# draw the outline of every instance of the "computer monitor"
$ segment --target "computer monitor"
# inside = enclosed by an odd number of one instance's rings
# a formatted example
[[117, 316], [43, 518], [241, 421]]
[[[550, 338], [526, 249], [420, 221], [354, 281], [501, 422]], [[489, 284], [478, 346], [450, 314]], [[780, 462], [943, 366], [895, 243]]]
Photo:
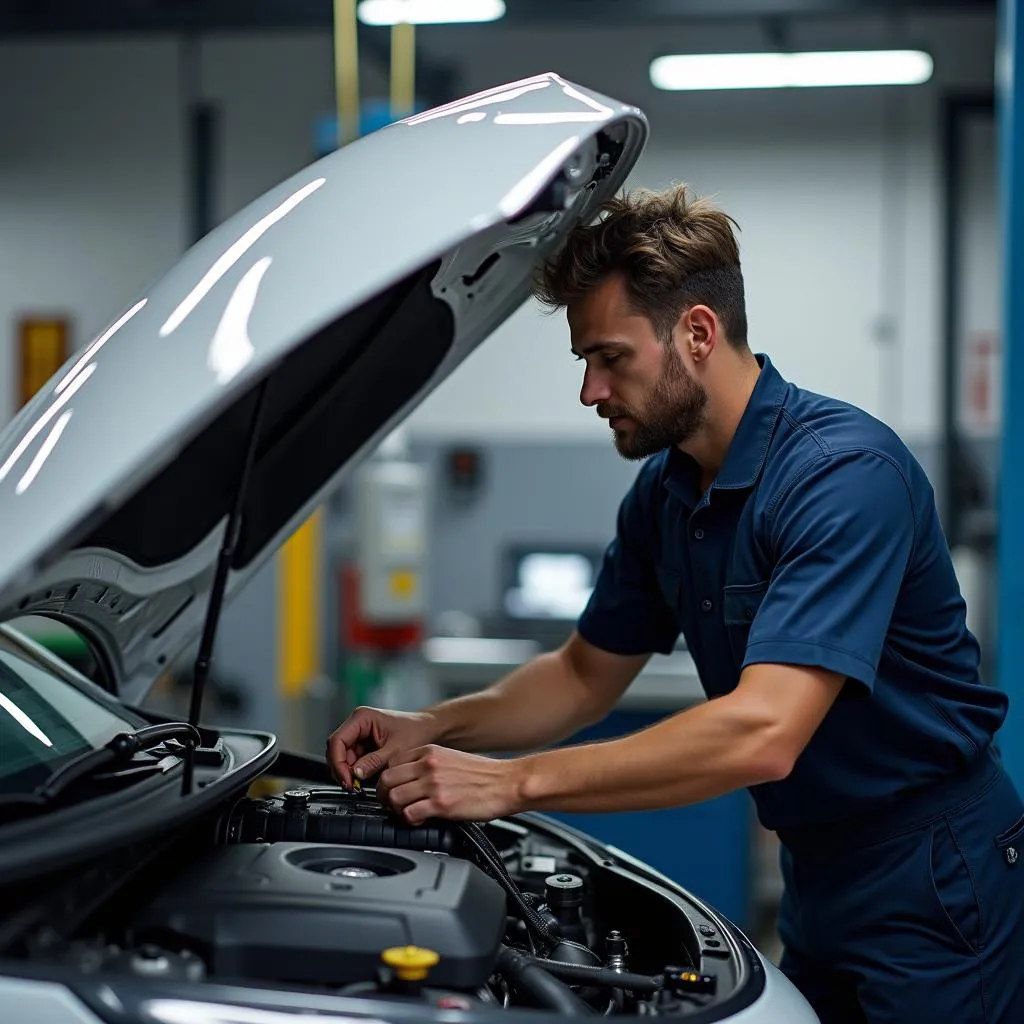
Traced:
[[560, 622], [575, 621], [584, 609], [594, 588], [603, 555], [603, 548], [562, 545], [514, 545], [506, 550], [500, 606], [501, 613], [509, 619]]

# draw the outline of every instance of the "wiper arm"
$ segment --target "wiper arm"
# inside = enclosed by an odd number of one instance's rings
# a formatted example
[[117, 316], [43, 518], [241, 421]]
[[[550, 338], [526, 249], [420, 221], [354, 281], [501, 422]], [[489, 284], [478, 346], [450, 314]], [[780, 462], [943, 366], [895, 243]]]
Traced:
[[30, 793], [18, 794], [0, 798], [0, 807], [5, 804], [34, 805], [43, 806], [51, 802], [75, 782], [108, 766], [129, 762], [138, 752], [151, 749], [170, 739], [185, 739], [186, 747], [193, 748], [201, 744], [200, 732], [189, 723], [177, 722], [145, 727], [134, 732], [119, 733], [101, 748], [87, 751], [73, 758], [51, 774], [43, 784]]

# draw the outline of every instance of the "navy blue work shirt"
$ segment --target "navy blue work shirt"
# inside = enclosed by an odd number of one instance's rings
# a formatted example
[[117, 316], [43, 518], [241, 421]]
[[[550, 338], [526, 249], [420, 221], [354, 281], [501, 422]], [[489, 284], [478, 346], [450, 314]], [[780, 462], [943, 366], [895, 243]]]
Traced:
[[859, 816], [902, 793], [957, 771], [988, 747], [1007, 712], [1006, 694], [979, 681], [979, 646], [966, 625], [966, 611], [926, 474], [899, 438], [887, 426], [853, 406], [800, 389], [784, 380], [766, 356], [758, 355], [761, 373], [723, 464], [711, 487], [701, 495], [696, 461], [673, 447], [647, 460], [620, 506], [616, 537], [607, 550], [595, 589], [577, 627], [585, 641], [617, 654], [670, 653], [682, 633], [709, 699], [733, 691], [745, 666], [759, 662], [819, 667], [848, 678], [842, 692], [786, 780], [751, 787], [762, 824], [773, 830]]

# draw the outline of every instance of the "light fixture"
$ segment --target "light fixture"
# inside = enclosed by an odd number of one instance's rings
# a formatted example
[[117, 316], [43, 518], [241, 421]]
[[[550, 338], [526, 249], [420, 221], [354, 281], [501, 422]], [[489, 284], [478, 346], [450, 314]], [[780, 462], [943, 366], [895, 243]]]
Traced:
[[362, 0], [358, 9], [358, 17], [365, 25], [388, 26], [400, 23], [419, 24], [432, 24], [486, 22], [500, 20], [506, 13], [505, 0]]
[[777, 52], [669, 55], [656, 58], [650, 65], [651, 83], [659, 89], [681, 91], [899, 85], [923, 84], [931, 78], [934, 63], [928, 53], [911, 50], [878, 50], [872, 51], [800, 52]]

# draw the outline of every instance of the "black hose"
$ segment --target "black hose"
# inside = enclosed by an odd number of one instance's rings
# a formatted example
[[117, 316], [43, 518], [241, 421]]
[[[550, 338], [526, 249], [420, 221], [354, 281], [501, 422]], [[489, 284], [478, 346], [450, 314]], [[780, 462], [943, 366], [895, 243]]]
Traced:
[[524, 894], [511, 876], [500, 855], [478, 824], [468, 823], [460, 823], [460, 827], [466, 840], [475, 848], [482, 861], [482, 868], [487, 869], [505, 890], [507, 894], [517, 905], [528, 928], [541, 940], [542, 946], [551, 946], [560, 940], [555, 923], [547, 923], [529, 902]]
[[533, 997], [539, 1004], [560, 1014], [570, 1016], [593, 1015], [594, 1011], [567, 986], [539, 965], [537, 961], [502, 945], [498, 956], [497, 969], [521, 991]]
[[553, 975], [566, 980], [582, 984], [606, 986], [614, 988], [620, 988], [636, 992], [653, 993], [662, 987], [662, 979], [640, 974], [617, 971], [602, 967], [597, 967], [527, 956], [524, 953], [524, 959]]

